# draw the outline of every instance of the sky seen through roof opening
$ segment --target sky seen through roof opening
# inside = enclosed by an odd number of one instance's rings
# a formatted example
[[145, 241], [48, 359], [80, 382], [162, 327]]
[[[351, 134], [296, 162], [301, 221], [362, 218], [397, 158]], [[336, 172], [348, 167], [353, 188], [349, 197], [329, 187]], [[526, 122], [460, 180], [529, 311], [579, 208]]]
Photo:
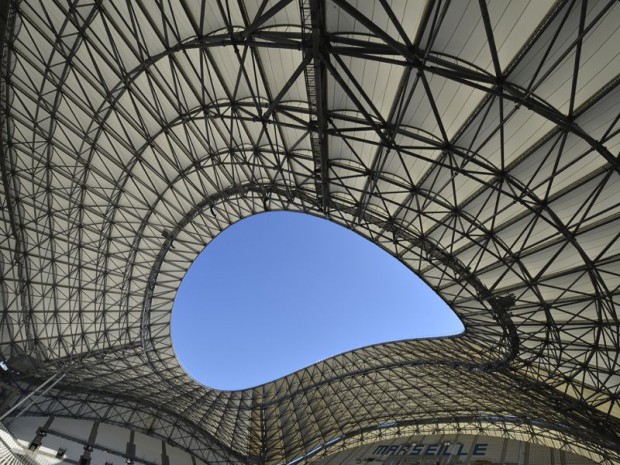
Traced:
[[223, 231], [201, 252], [184, 277], [175, 301], [172, 318], [172, 335], [175, 352], [185, 370], [198, 381], [210, 387], [225, 390], [249, 388], [274, 380], [329, 357], [368, 345], [414, 338], [456, 335], [463, 331], [463, 325], [455, 314], [433, 290], [401, 263], [379, 247], [357, 234], [332, 222], [305, 214], [286, 212], [269, 212], [244, 219]]

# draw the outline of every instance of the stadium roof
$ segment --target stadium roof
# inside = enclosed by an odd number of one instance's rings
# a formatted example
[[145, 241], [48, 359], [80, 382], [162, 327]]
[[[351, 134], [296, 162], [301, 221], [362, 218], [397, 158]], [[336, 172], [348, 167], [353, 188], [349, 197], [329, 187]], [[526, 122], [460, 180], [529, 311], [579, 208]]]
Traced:
[[[297, 1], [14, 1], [8, 5], [2, 49], [1, 93], [2, 181], [0, 236], [1, 305], [0, 350], [16, 373], [2, 381], [3, 394], [47, 381], [54, 386], [28, 409], [28, 413], [95, 419], [149, 432], [210, 462], [234, 461], [276, 465], [399, 434], [472, 431], [559, 446], [599, 460], [620, 461], [618, 296], [620, 292], [620, 53], [620, 4], [615, 1]], [[267, 210], [294, 210], [322, 216], [356, 231], [386, 249], [424, 279], [461, 317], [467, 333], [457, 338], [389, 343], [345, 353], [257, 388], [227, 393], [198, 385], [180, 368], [170, 343], [170, 315], [175, 293], [187, 268], [212, 237], [237, 220]]]

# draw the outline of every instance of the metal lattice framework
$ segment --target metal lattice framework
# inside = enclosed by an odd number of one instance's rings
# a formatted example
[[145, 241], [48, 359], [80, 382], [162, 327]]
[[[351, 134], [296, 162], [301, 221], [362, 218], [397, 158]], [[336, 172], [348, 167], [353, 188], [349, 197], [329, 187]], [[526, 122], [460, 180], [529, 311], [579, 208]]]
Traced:
[[[404, 433], [473, 431], [535, 441], [587, 455], [600, 462], [620, 461], [618, 294], [620, 283], [620, 54], [620, 4], [613, 0], [568, 1], [316, 0], [247, 1], [134, 0], [44, 0], [6, 3], [1, 80], [2, 185], [0, 233], [1, 353], [11, 363], [21, 363], [21, 374], [1, 380], [5, 407], [52, 376], [65, 377], [27, 410], [32, 415], [62, 415], [106, 421], [157, 435], [209, 462], [234, 461], [273, 465], [317, 457], [333, 450]], [[170, 345], [170, 315], [176, 291], [188, 266], [215, 235], [239, 219], [268, 210], [293, 210], [323, 216], [373, 240], [424, 279], [456, 311], [467, 329], [462, 337], [383, 344], [339, 355], [264, 386], [224, 393], [198, 385], [183, 372]]]

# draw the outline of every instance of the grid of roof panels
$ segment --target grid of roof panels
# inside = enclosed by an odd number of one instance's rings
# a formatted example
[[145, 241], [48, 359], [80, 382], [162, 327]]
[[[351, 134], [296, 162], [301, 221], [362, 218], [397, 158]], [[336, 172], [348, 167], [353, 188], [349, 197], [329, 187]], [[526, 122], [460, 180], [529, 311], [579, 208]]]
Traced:
[[[391, 435], [475, 431], [560, 446], [600, 461], [620, 460], [618, 297], [620, 293], [620, 52], [620, 5], [614, 1], [538, 1], [293, 0], [15, 1], [6, 2], [2, 48], [1, 93], [0, 352], [18, 371], [0, 384], [7, 406], [47, 379], [64, 376], [53, 388], [29, 407], [28, 413], [94, 419], [138, 429], [166, 439], [205, 460], [276, 465], [310, 458]], [[394, 255], [438, 292], [462, 319], [467, 332], [459, 338], [389, 343], [349, 352], [254, 389], [224, 393], [196, 384], [179, 367], [170, 341], [170, 315], [175, 294], [186, 269], [214, 236], [235, 221], [268, 210], [295, 210], [322, 216], [362, 234]]]

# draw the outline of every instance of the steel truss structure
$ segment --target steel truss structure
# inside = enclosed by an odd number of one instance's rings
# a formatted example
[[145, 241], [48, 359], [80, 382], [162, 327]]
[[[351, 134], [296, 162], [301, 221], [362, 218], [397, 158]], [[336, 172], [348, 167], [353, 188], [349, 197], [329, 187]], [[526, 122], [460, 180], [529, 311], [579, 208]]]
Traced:
[[[620, 461], [618, 296], [620, 285], [620, 54], [620, 4], [614, 0], [505, 1], [339, 0], [190, 1], [16, 0], [4, 4], [1, 86], [2, 181], [0, 235], [1, 321], [0, 350], [12, 372], [2, 375], [3, 410], [51, 377], [64, 377], [25, 413], [94, 419], [148, 432], [209, 461], [273, 465], [304, 460], [397, 434], [475, 432], [545, 443], [610, 463]], [[270, 210], [293, 210], [326, 217], [372, 240], [424, 279], [457, 313], [467, 329], [461, 337], [382, 344], [340, 355], [265, 385], [244, 391], [220, 392], [197, 384], [179, 367], [170, 342], [170, 315], [176, 291], [188, 266], [216, 234], [243, 217]]]

